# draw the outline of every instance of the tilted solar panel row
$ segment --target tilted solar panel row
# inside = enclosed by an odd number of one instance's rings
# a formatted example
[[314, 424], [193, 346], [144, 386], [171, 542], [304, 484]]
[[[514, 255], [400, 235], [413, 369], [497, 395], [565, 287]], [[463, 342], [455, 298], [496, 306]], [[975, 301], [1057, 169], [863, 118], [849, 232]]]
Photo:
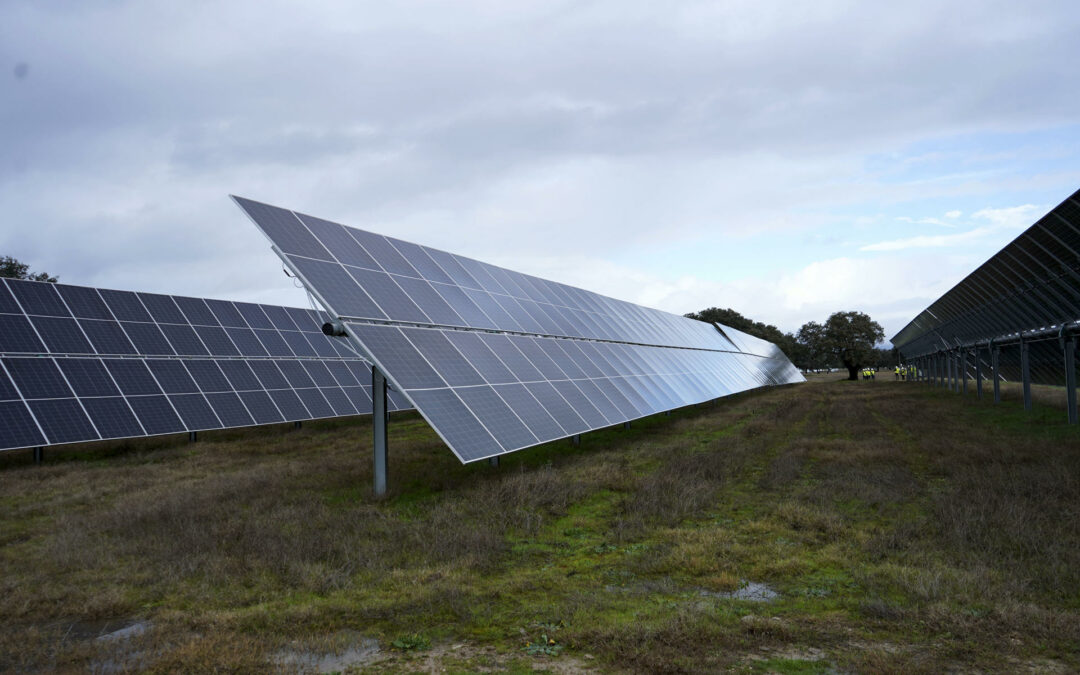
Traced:
[[[0, 281], [0, 450], [246, 426], [371, 413], [371, 368], [344, 339], [325, 336], [320, 329], [325, 316], [312, 310], [120, 291], [7, 279]], [[391, 395], [391, 407], [400, 410], [411, 406], [395, 393]]]
[[495, 456], [540, 443], [761, 386], [804, 381], [799, 373], [775, 346], [726, 327], [718, 327], [462, 257], [241, 198], [233, 198], [273, 243], [277, 253], [395, 386], [415, 406], [463, 462]]
[[1080, 191], [1076, 191], [918, 315], [892, 338], [892, 342], [908, 359], [939, 350], [1066, 324], [1080, 319]]
[[446, 252], [241, 198], [233, 197], [291, 264], [340, 318], [431, 325], [709, 349], [732, 349], [731, 345], [708, 324], [521, 273]]

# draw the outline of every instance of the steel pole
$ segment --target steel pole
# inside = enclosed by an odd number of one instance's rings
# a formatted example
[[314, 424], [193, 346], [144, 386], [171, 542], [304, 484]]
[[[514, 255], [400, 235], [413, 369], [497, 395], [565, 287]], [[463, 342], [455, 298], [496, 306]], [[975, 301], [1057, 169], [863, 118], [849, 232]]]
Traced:
[[965, 397], [968, 392], [967, 350], [963, 349], [960, 354], [960, 358], [959, 365], [961, 370], [962, 388], [962, 393]]
[[999, 361], [1000, 359], [1000, 348], [994, 346], [991, 350], [991, 363], [993, 383], [994, 403], [996, 404], [1001, 402], [1000, 391]]
[[1070, 337], [1065, 343], [1065, 360], [1067, 399], [1068, 411], [1067, 415], [1069, 424], [1074, 425], [1078, 423], [1075, 359], [1076, 338]]
[[981, 400], [983, 387], [983, 374], [982, 372], [979, 351], [977, 345], [974, 352], [975, 362], [976, 393], [977, 399]]
[[1029, 343], [1022, 340], [1020, 344], [1021, 350], [1021, 363], [1022, 379], [1024, 408], [1027, 412], [1032, 410], [1031, 388], [1030, 369]]
[[384, 376], [377, 367], [372, 367], [373, 428], [374, 430], [373, 457], [373, 488], [375, 496], [380, 497], [385, 495], [387, 488], [387, 428], [388, 424], [387, 383]]

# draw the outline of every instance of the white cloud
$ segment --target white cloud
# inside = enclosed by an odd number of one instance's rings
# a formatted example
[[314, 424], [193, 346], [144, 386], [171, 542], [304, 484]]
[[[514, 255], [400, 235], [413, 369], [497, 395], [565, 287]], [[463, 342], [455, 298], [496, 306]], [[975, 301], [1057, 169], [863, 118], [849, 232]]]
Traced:
[[945, 218], [955, 219], [961, 217], [963, 213], [961, 210], [951, 210], [945, 213]]

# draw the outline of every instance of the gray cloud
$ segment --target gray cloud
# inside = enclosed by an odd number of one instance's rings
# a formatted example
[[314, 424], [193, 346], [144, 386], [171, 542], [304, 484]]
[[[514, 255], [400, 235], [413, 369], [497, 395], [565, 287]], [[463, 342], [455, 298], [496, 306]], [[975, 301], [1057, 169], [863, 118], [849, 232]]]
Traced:
[[[1080, 98], [1074, 79], [1080, 16], [1067, 0], [1021, 7], [1009, 2], [909, 3], [899, 6], [827, 1], [802, 8], [786, 3], [639, 2], [537, 3], [324, 3], [299, 10], [287, 2], [90, 2], [50, 4], [11, 0], [0, 6], [0, 60], [17, 75], [0, 81], [0, 191], [10, 224], [0, 236], [3, 252], [30, 259], [71, 281], [225, 296], [292, 297], [264, 243], [224, 197], [232, 191], [490, 259], [509, 260], [520, 250], [553, 257], [569, 246], [599, 257], [675, 239], [711, 241], [765, 231], [791, 231], [810, 241], [828, 241], [836, 235], [816, 232], [832, 208], [995, 190], [995, 179], [913, 186], [881, 177], [865, 158], [955, 134], [1018, 133], [1073, 123]], [[1037, 177], [1053, 185], [1067, 184], [1076, 174]]]

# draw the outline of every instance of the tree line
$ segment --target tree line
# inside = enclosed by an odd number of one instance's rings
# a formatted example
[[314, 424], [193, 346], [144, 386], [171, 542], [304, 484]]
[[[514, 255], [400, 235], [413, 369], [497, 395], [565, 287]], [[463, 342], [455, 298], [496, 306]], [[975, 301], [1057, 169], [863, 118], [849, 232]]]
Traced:
[[735, 310], [711, 307], [698, 312], [687, 313], [686, 317], [710, 323], [720, 323], [751, 335], [775, 343], [801, 370], [816, 370], [846, 367], [850, 379], [857, 379], [859, 370], [866, 367], [894, 367], [898, 362], [896, 350], [876, 347], [884, 338], [884, 331], [881, 325], [862, 312], [850, 311], [833, 313], [822, 323], [809, 321], [793, 333], [785, 333], [775, 326], [751, 320]]

